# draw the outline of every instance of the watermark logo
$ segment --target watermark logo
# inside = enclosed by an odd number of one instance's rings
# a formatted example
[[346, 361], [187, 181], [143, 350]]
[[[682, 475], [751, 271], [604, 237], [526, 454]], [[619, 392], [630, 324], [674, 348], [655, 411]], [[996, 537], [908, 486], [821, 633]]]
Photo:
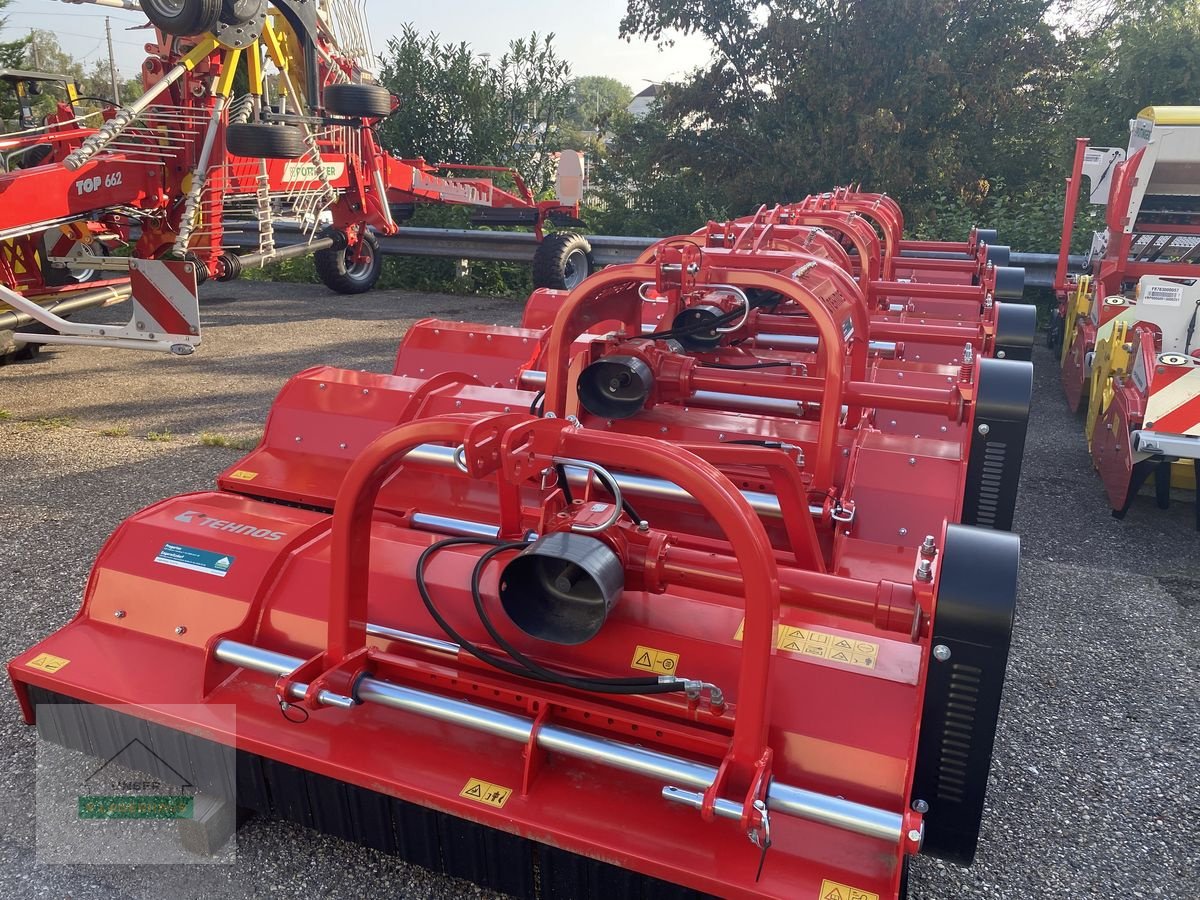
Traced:
[[235, 740], [235, 709], [229, 706], [183, 705], [155, 708], [168, 721], [186, 723], [185, 732], [144, 721], [137, 707], [102, 707], [79, 703], [38, 704], [35, 711], [40, 738], [37, 747], [35, 792], [36, 856], [39, 864], [137, 865], [146, 864], [230, 864], [236, 860], [236, 749], [225, 743], [197, 736], [203, 734], [222, 735], [224, 740]]
[[78, 815], [80, 819], [191, 819], [194, 815], [194, 786], [166, 760], [139, 739], [135, 737], [119, 751], [104, 761], [87, 779], [85, 786], [90, 788], [101, 785], [116, 767], [127, 764], [138, 769], [152, 769], [169, 774], [175, 786], [156, 779], [125, 778], [116, 780], [113, 786], [126, 793], [110, 794], [87, 794], [78, 797]]

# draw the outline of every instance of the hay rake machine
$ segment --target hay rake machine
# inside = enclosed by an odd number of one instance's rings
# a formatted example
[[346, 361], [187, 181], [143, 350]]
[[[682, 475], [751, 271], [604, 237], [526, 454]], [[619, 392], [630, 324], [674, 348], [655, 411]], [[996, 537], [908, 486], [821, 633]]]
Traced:
[[[1196, 328], [1200, 305], [1200, 107], [1148, 107], [1132, 121], [1129, 148], [1093, 148], [1087, 139], [1078, 139], [1067, 195], [1057, 286], [1059, 307], [1048, 341], [1055, 349], [1061, 340], [1062, 380], [1072, 411], [1085, 411], [1085, 427], [1093, 462], [1102, 479], [1114, 516], [1123, 519], [1144, 484], [1153, 476], [1158, 506], [1168, 508], [1172, 489], [1195, 490], [1200, 461], [1200, 341]], [[1069, 275], [1066, 264], [1082, 177], [1089, 178], [1089, 202], [1105, 206], [1106, 229], [1094, 236], [1086, 274]]]
[[[8, 140], [23, 153], [20, 166], [0, 176], [0, 305], [0, 330], [13, 343], [82, 343], [190, 353], [201, 340], [196, 286], [207, 279], [233, 280], [245, 269], [313, 253], [320, 280], [337, 292], [352, 294], [371, 289], [383, 265], [376, 234], [391, 235], [420, 202], [469, 205], [485, 223], [532, 225], [540, 236], [546, 221], [576, 222], [582, 172], [578, 154], [563, 154], [558, 199], [538, 201], [516, 172], [492, 167], [456, 166], [462, 177], [447, 177], [446, 166], [393, 157], [381, 149], [373, 127], [393, 112], [397, 100], [370, 79], [371, 52], [361, 3], [293, 0], [222, 3], [217, 0], [145, 0], [140, 6], [156, 29], [143, 68], [144, 96], [124, 108], [106, 110], [100, 128], [86, 128], [66, 110]], [[134, 312], [125, 327], [73, 324], [64, 314], [131, 298]], [[238, 218], [256, 222], [258, 248], [242, 255], [224, 245], [226, 223]], [[559, 232], [544, 246], [542, 270], [553, 285], [566, 276], [551, 264], [574, 265], [558, 253], [574, 235]], [[306, 224], [305, 240], [294, 246], [276, 246], [275, 220], [284, 215]], [[125, 241], [135, 227], [141, 231], [130, 258], [96, 259], [103, 242]], [[68, 292], [99, 269], [116, 283]], [[502, 173], [513, 177], [516, 193], [499, 188], [493, 178]], [[73, 275], [67, 288], [53, 288], [58, 272]], [[13, 331], [31, 324], [44, 333]]]
[[[423, 320], [406, 334], [391, 375], [319, 367], [294, 376], [275, 400], [260, 447], [220, 477], [218, 489], [161, 501], [123, 524], [102, 549], [76, 619], [9, 664], [23, 712], [45, 738], [102, 757], [136, 737], [202, 789], [523, 898], [695, 896], [878, 900], [902, 895], [908, 857], [923, 851], [966, 864], [976, 850], [1014, 610], [1019, 542], [1010, 532], [1032, 386], [1031, 363], [1000, 356], [983, 323], [996, 312], [979, 297], [957, 363], [879, 351], [879, 308], [831, 232], [782, 222], [783, 208], [658, 243], [638, 263], [608, 267], [569, 292], [540, 291], [522, 328]], [[212, 763], [226, 747], [237, 748], [235, 772]]]

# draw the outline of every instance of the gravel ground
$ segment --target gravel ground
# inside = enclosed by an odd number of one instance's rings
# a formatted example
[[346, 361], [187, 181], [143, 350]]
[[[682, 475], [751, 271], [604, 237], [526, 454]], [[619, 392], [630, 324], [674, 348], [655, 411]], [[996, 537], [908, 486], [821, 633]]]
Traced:
[[[1024, 540], [1022, 596], [979, 857], [969, 870], [918, 857], [913, 868], [913, 900], [1028, 898], [1200, 897], [1200, 691], [1200, 560], [1190, 504], [1178, 502], [1165, 514], [1141, 499], [1123, 524], [1109, 518], [1101, 487], [1089, 467], [1081, 430], [1061, 399], [1054, 359], [1039, 349], [1036, 394], [1017, 527]], [[6, 461], [7, 501], [0, 505], [0, 595], [7, 605], [0, 650], [8, 659], [72, 616], [92, 559], [118, 521], [167, 494], [207, 487], [241, 452], [225, 445], [254, 439], [278, 387], [295, 371], [321, 363], [386, 371], [400, 334], [414, 318], [428, 315], [512, 324], [520, 314], [513, 301], [395, 293], [341, 299], [315, 287], [244, 283], [205, 290], [206, 341], [201, 352], [185, 360], [83, 348], [45, 351], [33, 362], [0, 368], [0, 454]], [[0, 693], [0, 774], [0, 897], [102, 898], [303, 896], [488, 897], [487, 892], [287, 824], [252, 819], [239, 833], [235, 866], [114, 867], [37, 865], [32, 810], [33, 731], [22, 724], [9, 690]]]

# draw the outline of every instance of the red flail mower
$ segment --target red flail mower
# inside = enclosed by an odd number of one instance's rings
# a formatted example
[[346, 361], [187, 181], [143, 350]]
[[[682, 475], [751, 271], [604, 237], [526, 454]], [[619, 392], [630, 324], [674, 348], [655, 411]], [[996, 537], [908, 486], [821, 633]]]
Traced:
[[[404, 338], [392, 375], [319, 367], [294, 376], [275, 401], [261, 446], [221, 476], [218, 489], [162, 501], [124, 522], [100, 553], [78, 617], [9, 666], [25, 715], [49, 739], [103, 757], [136, 736], [206, 791], [521, 897], [661, 897], [894, 898], [903, 894], [907, 859], [921, 851], [965, 864], [975, 855], [1014, 611], [1019, 544], [1010, 527], [1031, 396], [1031, 333], [1009, 333], [1019, 308], [995, 299], [1007, 274], [990, 263], [985, 241], [914, 249], [961, 256], [931, 261], [903, 255], [897, 210], [888, 198], [845, 191], [661, 241], [637, 263], [606, 268], [569, 292], [536, 292], [521, 328], [420, 321]], [[236, 778], [210, 761], [229, 745], [237, 748]]]

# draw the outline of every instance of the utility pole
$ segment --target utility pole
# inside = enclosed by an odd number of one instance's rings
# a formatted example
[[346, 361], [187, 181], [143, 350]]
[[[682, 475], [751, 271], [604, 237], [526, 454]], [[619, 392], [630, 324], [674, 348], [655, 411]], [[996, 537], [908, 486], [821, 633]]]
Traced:
[[119, 107], [121, 103], [118, 81], [118, 75], [114, 55], [112, 34], [111, 27], [111, 19], [106, 16], [106, 31], [110, 72], [111, 87], [114, 103]]
[[31, 53], [35, 70], [40, 70], [41, 66], [40, 57], [37, 44], [36, 30], [32, 27], [30, 30], [30, 41]]

